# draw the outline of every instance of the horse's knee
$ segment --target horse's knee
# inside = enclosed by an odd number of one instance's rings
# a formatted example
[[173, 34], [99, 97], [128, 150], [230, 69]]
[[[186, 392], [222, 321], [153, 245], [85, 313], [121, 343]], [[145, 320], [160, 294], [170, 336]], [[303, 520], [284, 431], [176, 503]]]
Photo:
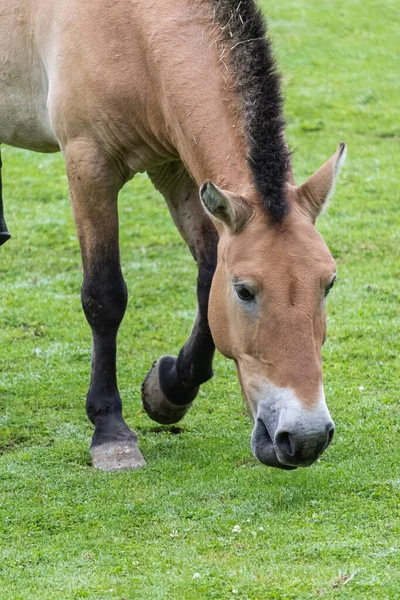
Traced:
[[81, 294], [82, 306], [87, 320], [96, 333], [108, 333], [115, 332], [118, 328], [125, 313], [128, 297], [126, 283], [121, 275], [107, 276], [107, 273], [99, 273], [97, 277], [85, 277], [82, 287]]

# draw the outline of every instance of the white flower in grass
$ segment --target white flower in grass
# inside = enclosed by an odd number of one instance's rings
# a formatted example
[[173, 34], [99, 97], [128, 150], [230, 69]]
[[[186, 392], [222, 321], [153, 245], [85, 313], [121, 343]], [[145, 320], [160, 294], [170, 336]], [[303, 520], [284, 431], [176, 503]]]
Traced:
[[241, 533], [242, 530], [241, 529], [240, 525], [235, 525], [232, 530], [232, 533]]
[[174, 530], [169, 534], [170, 536], [170, 537], [174, 538], [179, 536], [179, 535], [178, 531]]
[[193, 579], [198, 579], [202, 576], [199, 575], [201, 574], [197, 572], [195, 574], [194, 572]]

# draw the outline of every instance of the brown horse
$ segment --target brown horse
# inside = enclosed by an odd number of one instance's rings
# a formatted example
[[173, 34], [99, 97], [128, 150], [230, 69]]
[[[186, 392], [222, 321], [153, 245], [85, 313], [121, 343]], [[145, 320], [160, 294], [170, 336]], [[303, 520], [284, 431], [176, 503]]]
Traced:
[[[252, 0], [39, 0], [0, 0], [0, 142], [42, 152], [63, 151], [83, 262], [82, 305], [93, 334], [92, 376], [85, 409], [95, 428], [91, 450], [93, 465], [102, 469], [137, 468], [144, 464], [135, 436], [124, 421], [116, 377], [116, 335], [127, 305], [127, 289], [120, 268], [117, 201], [120, 188], [137, 173], [147, 171], [156, 188], [163, 194], [175, 222], [198, 264], [198, 311], [191, 334], [177, 357], [165, 356], [153, 364], [142, 385], [143, 405], [151, 418], [161, 423], [174, 423], [184, 416], [202, 384], [211, 377], [214, 346], [235, 362], [244, 396], [255, 422], [252, 440], [253, 454], [265, 464], [286, 469], [311, 465], [329, 444], [335, 429], [324, 399], [320, 351], [325, 338], [325, 297], [335, 281], [335, 262], [313, 224], [333, 190], [335, 180], [345, 156], [345, 145], [305, 183], [296, 188], [284, 134], [280, 84], [262, 16]], [[0, 233], [2, 243], [9, 237], [1, 210]]]

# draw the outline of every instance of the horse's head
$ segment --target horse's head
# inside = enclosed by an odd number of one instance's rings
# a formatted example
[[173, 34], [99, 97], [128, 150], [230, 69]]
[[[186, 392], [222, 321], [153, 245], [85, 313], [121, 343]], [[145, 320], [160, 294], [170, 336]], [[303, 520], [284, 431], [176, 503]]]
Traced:
[[333, 190], [335, 181], [345, 157], [345, 145], [341, 144], [333, 157], [326, 163], [304, 184], [298, 187], [287, 185], [288, 213], [280, 223], [273, 223], [263, 208], [251, 206], [245, 197], [222, 191], [210, 182], [203, 185], [199, 194], [219, 231], [218, 262], [212, 285], [209, 306], [209, 321], [214, 341], [220, 352], [235, 361], [243, 393], [255, 422], [252, 438], [252, 451], [260, 461], [268, 465], [288, 469], [312, 464], [331, 442], [335, 427], [326, 405], [323, 386], [321, 353], [326, 331], [325, 299], [335, 280], [336, 270], [335, 263], [326, 245], [314, 226], [315, 221]]

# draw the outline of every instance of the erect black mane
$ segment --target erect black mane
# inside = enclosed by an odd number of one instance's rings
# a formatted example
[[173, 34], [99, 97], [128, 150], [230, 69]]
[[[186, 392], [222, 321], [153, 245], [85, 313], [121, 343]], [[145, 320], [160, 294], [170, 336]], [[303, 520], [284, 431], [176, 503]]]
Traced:
[[263, 200], [264, 208], [275, 222], [281, 222], [288, 210], [288, 204], [285, 198], [284, 188], [288, 178], [290, 156], [284, 137], [283, 101], [280, 89], [280, 79], [270, 42], [266, 35], [267, 30], [265, 21], [254, 0], [212, 0], [215, 13], [215, 23], [219, 25], [224, 43], [230, 48], [231, 66], [235, 80], [235, 85], [241, 101], [244, 121], [244, 130], [249, 150], [249, 165], [252, 171], [257, 190]]

